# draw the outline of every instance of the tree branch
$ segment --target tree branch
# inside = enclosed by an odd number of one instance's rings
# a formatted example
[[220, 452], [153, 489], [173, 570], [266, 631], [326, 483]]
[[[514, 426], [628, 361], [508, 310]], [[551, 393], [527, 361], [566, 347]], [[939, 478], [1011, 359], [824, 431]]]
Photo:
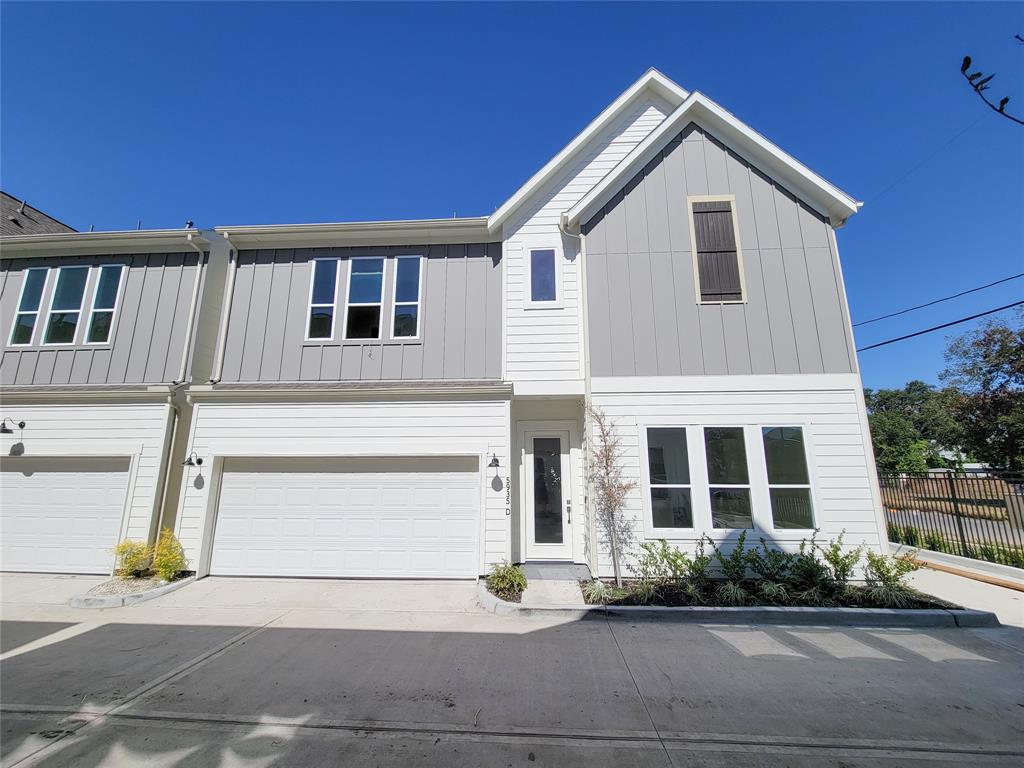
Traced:
[[[972, 61], [970, 56], [965, 56], [961, 68], [961, 74], [982, 101], [998, 114], [1020, 125], [1024, 125], [1024, 121], [1006, 112], [1005, 107], [1009, 101], [1009, 97], [1002, 98], [998, 104], [994, 103], [987, 98], [983, 92], [989, 88], [988, 83], [995, 77], [995, 73], [986, 76], [980, 71], [968, 73]], [[1020, 35], [1015, 35], [1017, 40], [1024, 42]]]

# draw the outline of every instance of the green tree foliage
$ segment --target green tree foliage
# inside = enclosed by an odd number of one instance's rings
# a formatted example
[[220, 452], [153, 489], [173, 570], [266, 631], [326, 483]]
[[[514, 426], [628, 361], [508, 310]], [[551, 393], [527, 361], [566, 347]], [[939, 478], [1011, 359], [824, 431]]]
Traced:
[[898, 412], [880, 411], [882, 412], [869, 412], [869, 422], [876, 461], [879, 471], [886, 473], [922, 473], [927, 471], [930, 463], [941, 466], [938, 462], [942, 461], [927, 439], [922, 438], [921, 434], [911, 418]]

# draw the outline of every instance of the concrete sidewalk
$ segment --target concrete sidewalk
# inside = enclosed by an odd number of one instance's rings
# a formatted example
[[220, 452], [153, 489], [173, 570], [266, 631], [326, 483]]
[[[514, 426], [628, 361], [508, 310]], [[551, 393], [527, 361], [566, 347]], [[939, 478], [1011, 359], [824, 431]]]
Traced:
[[1024, 592], [1018, 591], [949, 573], [926, 568], [922, 568], [908, 576], [908, 584], [925, 593], [972, 609], [990, 611], [995, 614], [1003, 625], [1024, 628]]

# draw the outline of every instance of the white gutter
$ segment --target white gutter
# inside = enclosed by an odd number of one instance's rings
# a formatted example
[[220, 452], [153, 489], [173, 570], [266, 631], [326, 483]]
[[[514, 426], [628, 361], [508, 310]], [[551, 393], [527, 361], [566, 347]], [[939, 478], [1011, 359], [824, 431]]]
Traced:
[[229, 264], [224, 297], [221, 310], [222, 314], [218, 338], [218, 345], [213, 374], [210, 383], [218, 383], [222, 376], [229, 319], [233, 298], [233, 287], [238, 264], [239, 251], [230, 239], [228, 232], [220, 232], [229, 247]]
[[185, 338], [179, 375], [173, 384], [178, 385], [184, 383], [187, 375], [187, 368], [192, 338], [196, 322], [195, 312], [198, 299], [206, 252], [196, 241], [191, 232], [188, 236], [188, 243], [198, 252], [199, 256], [188, 315], [188, 324]]
[[[107, 255], [125, 253], [154, 253], [187, 250], [195, 232], [188, 229], [106, 232], [79, 232], [12, 236], [0, 238], [0, 258], [26, 258], [67, 255]], [[206, 243], [202, 238], [196, 238], [196, 242]]]

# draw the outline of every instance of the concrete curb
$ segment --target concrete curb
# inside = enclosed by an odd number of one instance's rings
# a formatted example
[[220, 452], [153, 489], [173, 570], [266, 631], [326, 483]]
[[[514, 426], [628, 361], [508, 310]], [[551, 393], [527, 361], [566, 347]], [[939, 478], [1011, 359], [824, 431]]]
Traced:
[[177, 590], [195, 581], [195, 576], [191, 576], [184, 579], [163, 585], [143, 592], [123, 595], [91, 595], [87, 593], [72, 597], [68, 602], [69, 606], [74, 608], [93, 609], [114, 608], [133, 605], [145, 602]]
[[478, 582], [478, 602], [486, 611], [500, 615], [543, 616], [576, 619], [591, 617], [615, 617], [639, 620], [655, 619], [697, 623], [856, 626], [915, 628], [925, 627], [966, 628], [1000, 626], [998, 619], [992, 612], [961, 609], [897, 609], [825, 607], [776, 607], [772, 606], [736, 607], [686, 606], [682, 607], [577, 605], [562, 606], [514, 603], [502, 600], [489, 592], [483, 580]]

